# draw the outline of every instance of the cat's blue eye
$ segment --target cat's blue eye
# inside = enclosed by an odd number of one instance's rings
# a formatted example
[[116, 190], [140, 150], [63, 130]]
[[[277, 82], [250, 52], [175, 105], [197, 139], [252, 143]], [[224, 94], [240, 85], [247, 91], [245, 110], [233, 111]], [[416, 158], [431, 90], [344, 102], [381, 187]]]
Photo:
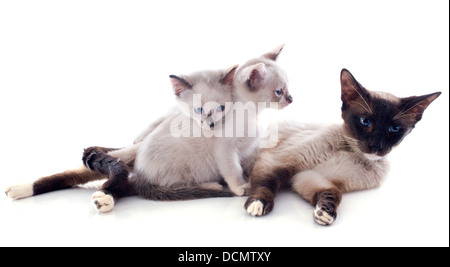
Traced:
[[399, 126], [390, 126], [389, 128], [389, 132], [392, 133], [396, 133], [400, 131], [401, 129], [401, 127]]
[[197, 107], [199, 108], [194, 108], [194, 112], [198, 114], [203, 114], [204, 110], [202, 107]]
[[279, 89], [275, 91], [275, 95], [277, 96], [281, 96], [283, 93], [282, 89]]
[[368, 127], [372, 126], [371, 125], [371, 121], [369, 119], [362, 117], [360, 118], [360, 122], [363, 126]]
[[220, 106], [216, 108], [218, 109], [215, 109], [219, 112], [223, 112], [225, 110], [225, 106], [223, 105]]

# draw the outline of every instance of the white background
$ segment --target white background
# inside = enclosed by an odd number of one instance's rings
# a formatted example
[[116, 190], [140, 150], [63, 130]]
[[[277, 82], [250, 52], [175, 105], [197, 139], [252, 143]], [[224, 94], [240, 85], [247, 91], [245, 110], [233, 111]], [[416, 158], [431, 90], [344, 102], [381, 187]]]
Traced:
[[319, 226], [312, 221], [312, 207], [294, 193], [286, 192], [277, 196], [275, 210], [268, 216], [256, 218], [247, 215], [243, 208], [245, 198], [212, 199], [178, 202], [155, 202], [132, 197], [120, 200], [112, 213], [98, 215], [90, 203], [90, 196], [96, 189], [92, 187], [64, 190], [17, 201], [0, 196], [0, 246], [133, 246], [449, 246], [449, 2], [441, 0], [412, 1], [143, 1], [0, 1], [0, 188], [27, 181], [81, 165], [82, 148], [93, 146], [125, 147], [151, 122], [175, 104], [168, 76], [206, 69], [224, 69], [266, 52], [281, 44], [287, 44], [279, 58], [279, 63], [287, 72], [294, 101], [282, 114], [306, 122], [341, 122], [339, 71], [345, 67], [368, 89], [387, 91], [399, 96], [419, 95], [440, 91], [444, 92], [426, 111], [416, 128], [390, 156], [392, 169], [384, 184], [378, 189], [344, 195], [336, 222], [330, 227]]

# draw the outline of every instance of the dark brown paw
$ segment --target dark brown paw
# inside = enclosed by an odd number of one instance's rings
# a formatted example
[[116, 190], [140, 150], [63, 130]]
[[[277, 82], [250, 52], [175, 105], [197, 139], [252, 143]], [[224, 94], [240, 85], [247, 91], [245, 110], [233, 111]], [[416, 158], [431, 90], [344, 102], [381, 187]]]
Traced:
[[100, 152], [96, 147], [90, 147], [85, 149], [83, 155], [82, 159], [83, 163], [87, 168], [91, 170], [95, 170], [94, 166], [93, 165], [98, 156], [102, 154], [101, 150]]

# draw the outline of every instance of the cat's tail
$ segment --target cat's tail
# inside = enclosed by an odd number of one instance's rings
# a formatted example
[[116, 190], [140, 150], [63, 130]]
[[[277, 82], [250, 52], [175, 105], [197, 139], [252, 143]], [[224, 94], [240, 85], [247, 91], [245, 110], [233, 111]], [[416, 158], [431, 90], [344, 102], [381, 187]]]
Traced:
[[162, 186], [157, 185], [146, 182], [140, 182], [142, 183], [135, 182], [134, 186], [139, 196], [146, 199], [155, 200], [166, 201], [189, 200], [206, 198], [223, 197], [231, 197], [235, 196], [231, 191], [205, 188], [200, 186], [179, 187], [175, 188]]

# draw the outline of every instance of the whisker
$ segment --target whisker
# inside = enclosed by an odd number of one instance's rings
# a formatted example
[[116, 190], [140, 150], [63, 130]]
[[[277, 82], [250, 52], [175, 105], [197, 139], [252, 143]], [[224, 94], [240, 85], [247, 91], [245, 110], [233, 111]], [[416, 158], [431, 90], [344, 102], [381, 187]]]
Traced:
[[[352, 84], [352, 89], [353, 89], [357, 92], [360, 97], [364, 102], [368, 109], [368, 113], [369, 112], [372, 114], [373, 113], [370, 107], [367, 102], [363, 96], [357, 89], [358, 88], [355, 88]], [[367, 112], [367, 109], [366, 110]]]
[[394, 117], [394, 119], [398, 119], [406, 116], [413, 115], [417, 115], [422, 113], [419, 112], [417, 113], [412, 113], [404, 114], [400, 116], [398, 115]]
[[[409, 108], [403, 111], [394, 117], [394, 119], [398, 119], [398, 118], [406, 115], [408, 114], [402, 115], [412, 109], [418, 105], [420, 105], [420, 103], [416, 103], [416, 104]], [[414, 114], [420, 114], [418, 113], [411, 113]]]
[[367, 112], [371, 114], [372, 113], [371, 110], [369, 110], [362, 104], [356, 101], [353, 101], [356, 103], [362, 106]]
[[398, 118], [396, 117], [403, 115], [406, 111], [405, 110], [406, 106], [404, 107], [403, 108], [393, 119], [394, 119], [394, 120]]

